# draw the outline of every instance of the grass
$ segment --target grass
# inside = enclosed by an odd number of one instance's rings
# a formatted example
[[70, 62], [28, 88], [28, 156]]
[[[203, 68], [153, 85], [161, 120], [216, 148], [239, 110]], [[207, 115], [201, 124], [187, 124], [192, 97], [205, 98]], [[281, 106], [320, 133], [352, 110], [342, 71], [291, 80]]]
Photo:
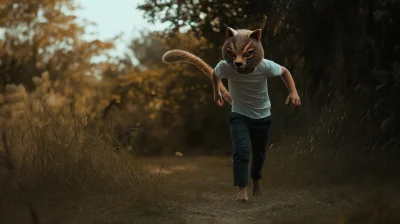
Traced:
[[[123, 211], [124, 207], [136, 210], [143, 206], [151, 210], [157, 206], [159, 187], [159, 180], [149, 180], [146, 175], [142, 175], [141, 167], [136, 164], [134, 155], [126, 150], [115, 150], [114, 134], [111, 130], [104, 135], [96, 136], [79, 118], [75, 118], [74, 122], [68, 122], [62, 126], [58, 121], [61, 116], [49, 115], [41, 117], [49, 121], [44, 125], [32, 125], [32, 121], [27, 118], [26, 122], [27, 126], [21, 125], [22, 119], [15, 123], [10, 123], [4, 130], [2, 145], [12, 157], [10, 161], [17, 169], [9, 170], [3, 170], [1, 178], [3, 182], [0, 189], [0, 215], [5, 218], [4, 222], [18, 220], [25, 223], [32, 220], [37, 223], [52, 223], [58, 217], [70, 218], [74, 216], [70, 212], [73, 205], [83, 197], [88, 206], [103, 207], [103, 203], [109, 203], [108, 210], [117, 209]], [[57, 206], [58, 211], [53, 213], [46, 213], [39, 207]], [[59, 206], [65, 204], [65, 209]], [[116, 212], [116, 216], [120, 213]]]
[[[78, 111], [73, 109], [68, 101], [63, 98], [58, 98], [49, 88], [38, 88], [35, 92], [28, 94], [23, 86], [7, 85], [5, 94], [0, 96], [0, 131], [2, 135], [0, 142], [0, 189], [1, 207], [15, 207], [31, 208], [31, 217], [35, 220], [33, 201], [40, 200], [57, 195], [68, 195], [72, 197], [87, 195], [105, 195], [117, 192], [125, 192], [132, 197], [145, 198], [149, 192], [154, 195], [154, 185], [145, 179], [141, 174], [140, 167], [135, 165], [133, 154], [129, 151], [118, 147], [113, 124], [98, 121], [93, 114]], [[35, 79], [40, 87], [48, 86], [52, 83], [42, 76], [43, 80]]]
[[277, 133], [278, 126], [273, 126], [272, 141], [267, 156], [266, 169], [270, 171], [267, 175], [273, 180], [272, 185], [280, 186], [307, 187], [314, 185], [321, 186], [355, 184], [399, 184], [399, 179], [396, 171], [400, 169], [399, 156], [396, 147], [388, 147], [373, 151], [370, 142], [374, 143], [369, 134], [372, 128], [365, 117], [357, 117], [357, 113], [346, 107], [342, 101], [333, 101], [331, 106], [323, 108], [317, 118], [315, 114], [306, 114], [308, 108], [304, 108], [300, 115], [291, 120], [290, 134]]
[[[71, 98], [68, 88], [64, 94], [49, 78], [49, 74], [45, 73], [40, 77], [35, 77], [33, 81], [37, 85], [37, 89], [31, 93], [27, 93], [22, 85], [6, 85], [5, 94], [0, 96], [0, 130], [3, 135], [0, 148], [8, 169], [18, 176], [19, 182], [27, 184], [34, 188], [45, 187], [52, 189], [56, 187], [67, 189], [71, 191], [100, 191], [105, 192], [118, 189], [130, 189], [140, 183], [140, 179], [137, 174], [136, 167], [132, 166], [133, 155], [125, 150], [116, 150], [117, 135], [114, 131], [114, 125], [96, 119], [96, 108], [91, 101], [86, 99], [78, 93]], [[10, 165], [18, 168], [18, 171], [11, 169]], [[9, 175], [3, 171], [2, 175]]]
[[39, 186], [49, 186], [53, 188], [54, 184], [60, 187], [67, 188], [72, 191], [92, 191], [96, 190], [103, 191], [120, 187], [127, 188], [137, 185], [140, 181], [132, 162], [133, 156], [127, 152], [121, 150], [117, 153], [113, 147], [113, 143], [106, 139], [113, 136], [94, 136], [89, 134], [81, 120], [78, 119], [65, 125], [61, 125], [56, 118], [50, 116], [43, 116], [44, 119], [51, 118], [45, 123], [34, 125], [32, 121], [28, 118], [26, 121], [28, 125], [17, 127], [10, 123], [3, 131], [6, 138], [3, 138], [3, 144], [8, 150], [16, 167], [18, 167], [19, 179], [22, 181], [30, 184], [35, 188]]

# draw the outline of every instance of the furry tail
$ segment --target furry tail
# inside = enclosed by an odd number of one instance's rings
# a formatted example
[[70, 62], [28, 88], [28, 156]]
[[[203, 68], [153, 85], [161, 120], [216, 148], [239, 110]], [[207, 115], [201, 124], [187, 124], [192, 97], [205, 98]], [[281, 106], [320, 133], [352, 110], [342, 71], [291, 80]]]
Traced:
[[[198, 68], [206, 75], [211, 79], [213, 72], [213, 70], [208, 64], [198, 57], [186, 51], [180, 50], [170, 50], [165, 53], [162, 57], [162, 61], [167, 64], [181, 62], [189, 63], [194, 65]], [[232, 104], [232, 101], [229, 93], [225, 86], [222, 83], [221, 88], [221, 92], [225, 100], [230, 104]]]

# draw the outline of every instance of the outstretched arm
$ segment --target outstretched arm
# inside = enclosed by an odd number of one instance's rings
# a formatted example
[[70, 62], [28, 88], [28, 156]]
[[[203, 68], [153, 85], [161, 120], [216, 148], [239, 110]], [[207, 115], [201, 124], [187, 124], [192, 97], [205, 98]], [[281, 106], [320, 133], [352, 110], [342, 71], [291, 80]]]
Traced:
[[300, 98], [297, 92], [297, 90], [293, 79], [291, 74], [285, 67], [281, 66], [282, 70], [282, 75], [281, 77], [283, 81], [287, 87], [289, 92], [289, 95], [286, 100], [285, 104], [287, 104], [290, 102], [292, 108], [297, 107], [299, 107], [301, 104]]

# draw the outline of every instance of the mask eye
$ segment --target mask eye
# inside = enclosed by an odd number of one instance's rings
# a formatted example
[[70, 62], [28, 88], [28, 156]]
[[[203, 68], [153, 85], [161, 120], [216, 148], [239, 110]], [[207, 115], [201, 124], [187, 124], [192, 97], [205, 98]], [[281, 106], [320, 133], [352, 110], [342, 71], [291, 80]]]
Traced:
[[232, 58], [234, 58], [236, 56], [233, 52], [229, 51], [228, 52], [228, 56]]
[[243, 55], [245, 56], [243, 57], [250, 57], [253, 53], [253, 51], [249, 51]]

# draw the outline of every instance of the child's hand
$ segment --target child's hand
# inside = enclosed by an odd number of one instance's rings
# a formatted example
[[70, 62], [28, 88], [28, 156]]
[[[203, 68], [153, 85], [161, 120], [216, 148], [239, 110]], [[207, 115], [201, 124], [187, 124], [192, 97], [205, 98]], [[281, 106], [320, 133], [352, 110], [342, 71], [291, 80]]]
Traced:
[[222, 107], [224, 105], [224, 101], [220, 92], [214, 94], [214, 99], [217, 105]]
[[223, 95], [223, 99], [228, 102], [232, 102], [232, 100], [229, 93], [227, 95]]
[[291, 104], [291, 108], [299, 107], [301, 104], [300, 98], [297, 92], [292, 92], [294, 93], [290, 93], [286, 100], [285, 104], [289, 104], [289, 103]]

